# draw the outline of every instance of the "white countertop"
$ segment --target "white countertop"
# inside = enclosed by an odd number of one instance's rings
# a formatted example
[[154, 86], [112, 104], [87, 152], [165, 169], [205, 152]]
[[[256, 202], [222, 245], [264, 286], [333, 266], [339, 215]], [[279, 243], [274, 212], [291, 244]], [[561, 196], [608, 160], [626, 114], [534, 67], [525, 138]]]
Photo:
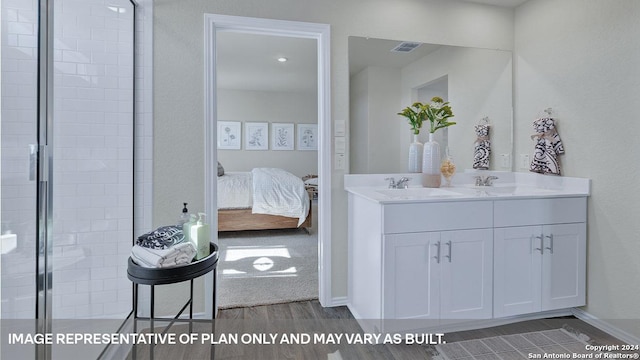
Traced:
[[[585, 197], [590, 195], [590, 179], [553, 176], [530, 173], [487, 171], [465, 171], [454, 176], [451, 187], [429, 188], [423, 188], [420, 184], [421, 173], [345, 175], [345, 191], [382, 204], [402, 203], [461, 201], [496, 200], [513, 199], [574, 197]], [[403, 176], [411, 179], [408, 189], [389, 189], [385, 178], [393, 177], [396, 181]], [[478, 175], [487, 176], [491, 175], [499, 177], [491, 186], [474, 186], [475, 181], [474, 177]]]

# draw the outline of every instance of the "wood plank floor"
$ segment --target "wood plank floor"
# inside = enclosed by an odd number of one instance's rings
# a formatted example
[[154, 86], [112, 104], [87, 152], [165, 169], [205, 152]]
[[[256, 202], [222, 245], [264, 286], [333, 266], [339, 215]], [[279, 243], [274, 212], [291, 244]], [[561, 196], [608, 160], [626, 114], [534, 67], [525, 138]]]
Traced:
[[[346, 307], [323, 308], [317, 300], [291, 303], [221, 310], [215, 324], [215, 338], [219, 340], [226, 334], [239, 334], [238, 342], [242, 342], [241, 334], [264, 334], [265, 338], [256, 339], [247, 345], [218, 344], [214, 345], [197, 343], [185, 345], [159, 345], [154, 347], [154, 353], [152, 358], [148, 346], [137, 346], [135, 353], [130, 353], [128, 359], [240, 359], [425, 359], [432, 359], [433, 347], [426, 345], [404, 344], [352, 345], [342, 344], [317, 344], [299, 345], [253, 344], [262, 341], [269, 342], [268, 334], [277, 334], [324, 333], [363, 334], [362, 330]], [[445, 341], [452, 342], [503, 335], [555, 329], [567, 326], [587, 335], [597, 344], [605, 345], [622, 344], [622, 342], [578, 319], [571, 317], [535, 320], [489, 328], [445, 334]], [[202, 335], [212, 333], [212, 324], [208, 322], [193, 323], [193, 331]], [[172, 327], [170, 332], [178, 334], [188, 332], [188, 325], [180, 324]]]

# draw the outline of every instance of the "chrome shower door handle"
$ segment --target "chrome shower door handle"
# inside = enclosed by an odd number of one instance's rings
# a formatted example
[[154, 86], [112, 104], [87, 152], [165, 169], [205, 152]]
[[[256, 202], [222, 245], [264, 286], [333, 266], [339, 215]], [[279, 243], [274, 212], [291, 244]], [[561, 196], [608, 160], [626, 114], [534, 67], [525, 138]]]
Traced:
[[37, 168], [38, 160], [37, 162], [38, 152], [38, 145], [36, 144], [29, 144], [29, 175], [28, 180], [31, 181], [36, 181], [37, 173]]

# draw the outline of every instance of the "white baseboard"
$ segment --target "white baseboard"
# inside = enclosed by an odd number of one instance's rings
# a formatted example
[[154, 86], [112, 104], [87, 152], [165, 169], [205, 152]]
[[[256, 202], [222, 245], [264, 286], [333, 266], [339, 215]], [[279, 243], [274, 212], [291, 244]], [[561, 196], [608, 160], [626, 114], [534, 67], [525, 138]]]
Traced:
[[572, 312], [575, 317], [591, 325], [624, 342], [628, 344], [640, 344], [640, 338], [614, 326], [607, 322], [598, 318], [595, 316], [583, 310], [578, 308], [573, 308]]
[[344, 296], [340, 297], [333, 297], [331, 300], [331, 305], [328, 307], [345, 306], [348, 304], [348, 298], [347, 296]]

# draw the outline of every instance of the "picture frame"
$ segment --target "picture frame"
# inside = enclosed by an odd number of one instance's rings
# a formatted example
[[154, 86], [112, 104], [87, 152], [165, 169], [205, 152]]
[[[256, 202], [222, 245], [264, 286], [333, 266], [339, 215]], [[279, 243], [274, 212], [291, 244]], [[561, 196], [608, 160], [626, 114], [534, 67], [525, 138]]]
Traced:
[[245, 122], [245, 150], [269, 150], [269, 138], [268, 123], [264, 122]]
[[241, 147], [241, 123], [232, 121], [218, 121], [217, 128], [218, 149], [222, 149], [239, 150]]
[[272, 123], [272, 150], [294, 150], [294, 123]]
[[300, 150], [310, 150], [308, 151], [318, 150], [318, 128], [317, 124], [298, 124], [297, 129], [297, 149]]

